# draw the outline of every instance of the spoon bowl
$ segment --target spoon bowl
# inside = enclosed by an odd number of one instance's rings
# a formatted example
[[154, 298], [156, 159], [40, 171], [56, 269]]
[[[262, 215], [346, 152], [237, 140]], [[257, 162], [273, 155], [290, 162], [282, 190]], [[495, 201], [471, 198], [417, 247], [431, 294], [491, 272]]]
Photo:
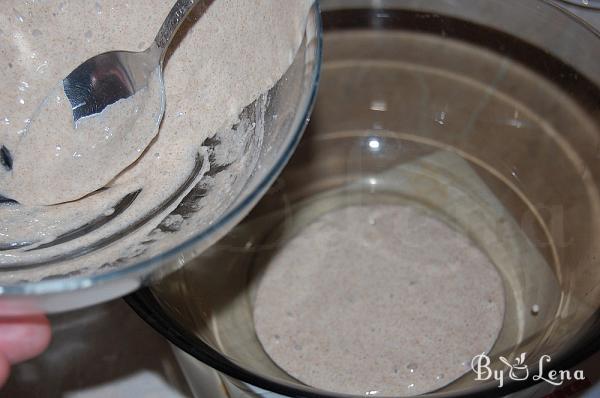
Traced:
[[[82, 118], [92, 116], [101, 112], [108, 106], [132, 96], [149, 85], [149, 80], [152, 74], [162, 75], [161, 65], [157, 63], [156, 48], [152, 47], [144, 52], [113, 51], [95, 56], [86, 61], [70, 73], [63, 81], [64, 91], [70, 102], [72, 109], [74, 123]], [[150, 102], [160, 102], [164, 111], [165, 94], [163, 89], [159, 91], [159, 98], [145, 98]]]

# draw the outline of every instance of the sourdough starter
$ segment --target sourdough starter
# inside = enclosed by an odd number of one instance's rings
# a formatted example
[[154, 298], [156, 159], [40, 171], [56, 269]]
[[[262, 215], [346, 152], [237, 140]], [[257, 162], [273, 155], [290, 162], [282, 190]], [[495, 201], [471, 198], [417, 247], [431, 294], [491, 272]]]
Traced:
[[313, 387], [339, 393], [388, 396], [421, 394], [443, 387], [468, 372], [473, 356], [490, 350], [498, 336], [503, 321], [504, 305], [503, 282], [494, 265], [467, 237], [442, 222], [411, 207], [377, 205], [366, 207], [350, 207], [328, 213], [305, 228], [292, 238], [270, 259], [257, 291], [254, 314], [256, 332], [265, 350], [275, 363], [293, 377]]

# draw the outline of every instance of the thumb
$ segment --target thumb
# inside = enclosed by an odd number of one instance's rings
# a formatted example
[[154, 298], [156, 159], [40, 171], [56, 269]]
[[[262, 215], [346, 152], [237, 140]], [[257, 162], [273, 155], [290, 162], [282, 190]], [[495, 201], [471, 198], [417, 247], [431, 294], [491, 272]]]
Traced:
[[28, 360], [38, 355], [46, 349], [49, 344], [51, 334], [49, 320], [43, 315], [32, 315], [29, 316], [0, 317], [0, 356], [12, 364]]

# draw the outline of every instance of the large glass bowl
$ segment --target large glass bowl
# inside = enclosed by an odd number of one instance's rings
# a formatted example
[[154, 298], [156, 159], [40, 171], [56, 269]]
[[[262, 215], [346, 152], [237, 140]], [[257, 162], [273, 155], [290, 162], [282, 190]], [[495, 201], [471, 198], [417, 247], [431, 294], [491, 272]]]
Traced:
[[[219, 239], [242, 219], [265, 193], [292, 155], [304, 131], [315, 100], [321, 64], [321, 24], [318, 4], [310, 10], [303, 42], [289, 70], [273, 88], [244, 110], [237, 125], [221, 132], [205, 143], [210, 153], [210, 170], [183, 200], [179, 195], [190, 187], [182, 186], [166, 203], [119, 235], [110, 238], [112, 244], [132, 233], [143, 224], [157, 217], [164, 221], [158, 226], [159, 233], [144, 239], [142, 250], [129, 258], [123, 258], [110, 264], [95, 266], [67, 274], [54, 274], [38, 282], [19, 282], [0, 286], [0, 298], [3, 302], [3, 314], [23, 314], [33, 312], [58, 312], [83, 307], [130, 293], [149, 281], [159, 278], [184, 265]], [[108, 242], [97, 242], [81, 249], [78, 255], [99, 250]], [[223, 177], [227, 169], [234, 178], [219, 185], [214, 182]], [[36, 265], [36, 267], [59, 268], [61, 260]], [[181, 202], [174, 211], [165, 213], [160, 210], [170, 208], [175, 202]], [[8, 274], [16, 270], [0, 268], [0, 273]], [[235, 142], [235, 146], [222, 144], [226, 141]], [[222, 185], [227, 188], [227, 193], [221, 190]], [[155, 241], [158, 234], [160, 242]]]
[[[257, 335], [254, 316], [261, 276], [270, 259], [299, 230], [325, 213], [347, 206], [398, 205], [421, 208], [465, 234], [492, 260], [504, 282], [505, 308], [502, 328], [489, 353], [492, 369], [506, 371], [502, 389], [496, 379], [480, 381], [465, 367], [465, 374], [424, 397], [490, 397], [506, 395], [536, 383], [540, 359], [549, 354], [551, 363], [543, 362], [545, 375], [550, 369], [567, 370], [600, 348], [600, 89], [600, 37], [596, 31], [552, 1], [492, 0], [421, 1], [417, 0], [322, 0], [324, 31], [324, 60], [319, 95], [310, 125], [294, 157], [270, 191], [243, 222], [191, 264], [130, 298], [130, 303], [153, 326], [176, 345], [191, 384], [199, 384], [199, 361], [218, 369], [228, 383], [248, 392], [241, 396], [334, 398], [349, 397], [346, 391], [328, 391], [296, 379], [273, 360]], [[453, 332], [437, 317], [439, 326], [419, 333], [414, 342], [441, 353], [453, 351], [430, 336]], [[502, 357], [514, 364], [517, 358], [527, 365], [531, 376], [512, 380]], [[357, 276], [340, 272], [339, 283], [331, 283], [330, 290], [352, 293], [345, 282]], [[297, 301], [323, 294], [322, 308], [332, 309], [323, 285]], [[282, 337], [279, 343], [303, 361], [302, 349]], [[381, 386], [366, 384], [355, 396], [377, 396]], [[276, 304], [300, 324], [307, 319], [294, 314], [284, 298]], [[395, 297], [399, 306], [405, 305], [406, 290], [399, 287]], [[323, 350], [343, 350], [338, 341], [323, 343]], [[336, 314], [342, 317], [353, 308], [338, 305]], [[405, 354], [398, 342], [390, 342], [389, 349]], [[399, 270], [395, 278], [408, 284], [410, 279]], [[366, 317], [355, 328], [368, 328], [371, 320]], [[312, 259], [298, 254], [297, 267]], [[278, 294], [295, 294], [282, 283]], [[437, 243], [424, 238], [424, 252]], [[397, 395], [412, 395], [409, 383]], [[366, 366], [359, 358], [344, 366]], [[377, 256], [373, 263], [364, 262], [376, 273]], [[418, 315], [428, 316], [426, 302]], [[398, 329], [411, 319], [398, 320]], [[348, 368], [331, 366], [334, 373]], [[486, 299], [477, 304], [485, 309]], [[473, 343], [465, 338], [465, 348]]]

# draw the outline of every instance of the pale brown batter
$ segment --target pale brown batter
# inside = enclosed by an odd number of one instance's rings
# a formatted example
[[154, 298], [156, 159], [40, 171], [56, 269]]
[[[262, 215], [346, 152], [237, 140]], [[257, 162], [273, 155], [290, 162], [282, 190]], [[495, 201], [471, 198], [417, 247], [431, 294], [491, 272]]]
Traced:
[[254, 319], [257, 334], [267, 353], [287, 373], [310, 386], [333, 392], [363, 395], [416, 395], [441, 388], [468, 372], [472, 356], [490, 351], [502, 326], [505, 302], [502, 279], [493, 264], [467, 237], [442, 222], [411, 207], [381, 205], [366, 207], [351, 207], [331, 212], [311, 224], [286, 243], [271, 259], [259, 286], [255, 303]]

